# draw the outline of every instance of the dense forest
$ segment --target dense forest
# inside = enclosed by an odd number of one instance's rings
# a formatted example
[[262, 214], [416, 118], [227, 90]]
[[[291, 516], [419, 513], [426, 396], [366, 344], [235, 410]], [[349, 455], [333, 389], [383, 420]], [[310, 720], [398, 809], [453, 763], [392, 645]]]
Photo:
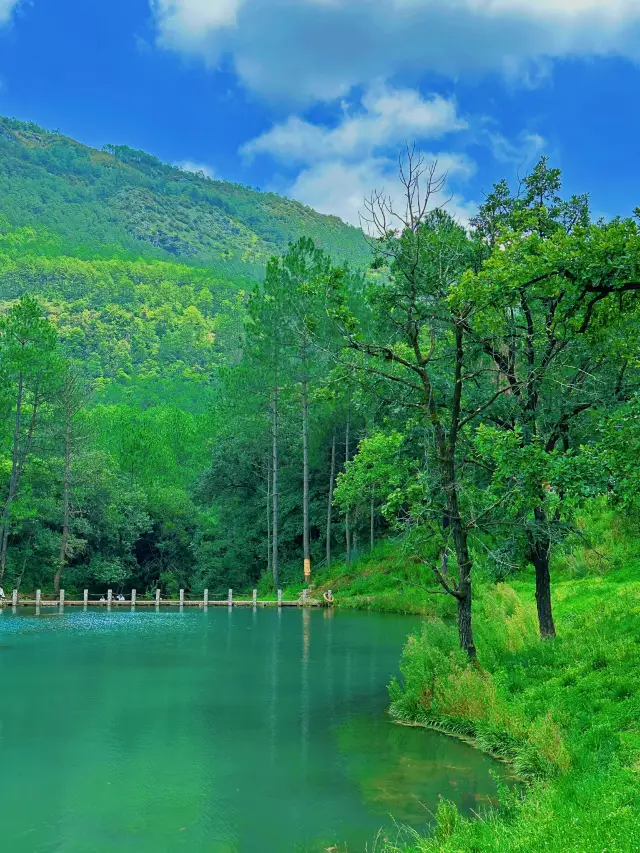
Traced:
[[[504, 180], [493, 188], [468, 228], [428, 202], [443, 180], [411, 151], [403, 172], [406, 197], [399, 207], [375, 192], [365, 206], [370, 235], [361, 248], [350, 229], [286, 201], [181, 173], [126, 148], [100, 153], [5, 119], [2, 166], [6, 190], [0, 250], [3, 502], [0, 581], [22, 590], [135, 588], [142, 593], [238, 589], [296, 584], [338, 559], [351, 566], [383, 536], [393, 536], [422, 568], [425, 588], [455, 602], [461, 648], [474, 658], [472, 575], [478, 560], [498, 580], [533, 566], [540, 635], [554, 636], [550, 567], [555, 549], [577, 531], [576, 514], [598, 498], [637, 514], [639, 228], [634, 218], [592, 222], [586, 196], [562, 197], [560, 173], [543, 158], [514, 191]], [[154, 241], [161, 254], [135, 253], [133, 213], [115, 213], [111, 202], [122, 191], [124, 173], [130, 194], [155, 191], [170, 201], [172, 223], [192, 193], [194, 230], [181, 248]], [[231, 230], [243, 248], [237, 255], [198, 210], [225, 196], [257, 231]], [[292, 237], [287, 250], [271, 257], [258, 280], [247, 262], [243, 282], [221, 271], [220, 257], [261, 259]], [[34, 169], [45, 175], [38, 205], [32, 196]], [[290, 218], [274, 220], [257, 235], [272, 205]], [[143, 201], [139, 212], [151, 215], [159, 207]]]
[[55, 253], [71, 249], [72, 255], [86, 259], [111, 258], [175, 260], [196, 264], [205, 263], [211, 273], [238, 288], [262, 276], [265, 263], [273, 255], [286, 250], [288, 243], [303, 235], [311, 237], [318, 246], [343, 259], [364, 261], [368, 249], [360, 231], [334, 217], [324, 216], [296, 202], [271, 193], [265, 193], [167, 165], [150, 155], [123, 145], [106, 145], [101, 152], [30, 122], [0, 117], [0, 213], [11, 227], [37, 226], [57, 235]]

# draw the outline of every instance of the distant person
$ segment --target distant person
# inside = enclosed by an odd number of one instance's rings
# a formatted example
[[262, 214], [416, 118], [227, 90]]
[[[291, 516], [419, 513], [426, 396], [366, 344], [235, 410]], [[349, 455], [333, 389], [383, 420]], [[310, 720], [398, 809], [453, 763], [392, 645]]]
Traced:
[[105, 600], [104, 596], [100, 596], [102, 597], [98, 600], [102, 603], [106, 602], [105, 601]]

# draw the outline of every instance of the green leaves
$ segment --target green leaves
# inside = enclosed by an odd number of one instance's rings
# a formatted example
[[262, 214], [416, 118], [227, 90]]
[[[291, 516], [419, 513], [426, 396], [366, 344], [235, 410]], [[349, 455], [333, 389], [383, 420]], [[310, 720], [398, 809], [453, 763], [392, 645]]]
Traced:
[[339, 473], [334, 496], [335, 504], [344, 510], [349, 510], [366, 501], [375, 493], [383, 502], [382, 512], [392, 518], [398, 506], [405, 501], [410, 487], [409, 461], [402, 453], [403, 435], [398, 432], [385, 433], [375, 432], [360, 442], [354, 459], [347, 463], [345, 471]]
[[0, 368], [5, 376], [5, 381], [16, 381], [21, 374], [27, 384], [38, 381], [44, 383], [52, 381], [56, 371], [60, 366], [57, 350], [58, 341], [54, 327], [44, 314], [40, 303], [31, 296], [25, 296], [13, 305], [5, 316], [0, 318]]

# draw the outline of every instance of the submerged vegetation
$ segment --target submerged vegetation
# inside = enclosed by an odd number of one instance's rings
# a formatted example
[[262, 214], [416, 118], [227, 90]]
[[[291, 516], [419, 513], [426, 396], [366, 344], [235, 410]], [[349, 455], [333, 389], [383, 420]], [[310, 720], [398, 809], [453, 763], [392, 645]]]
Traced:
[[406, 196], [400, 215], [389, 200], [375, 193], [368, 202], [369, 248], [356, 230], [285, 200], [178, 171], [140, 152], [113, 146], [99, 153], [20, 122], [1, 121], [0, 346], [0, 454], [1, 492], [0, 586], [47, 592], [136, 588], [140, 594], [240, 590], [259, 584], [264, 595], [288, 584], [293, 595], [311, 580], [317, 591], [332, 589], [340, 605], [425, 614], [425, 629], [405, 646], [401, 681], [392, 685], [392, 713], [398, 718], [470, 737], [482, 748], [511, 762], [529, 784], [524, 796], [504, 791], [500, 809], [471, 823], [442, 801], [432, 836], [406, 839], [406, 851], [549, 851], [634, 850], [640, 845], [638, 817], [638, 556], [640, 416], [639, 367], [640, 228], [634, 218], [592, 221], [586, 196], [562, 197], [560, 173], [543, 158], [515, 191], [504, 181], [495, 186], [468, 228], [429, 203], [443, 182], [410, 150], [402, 174]]

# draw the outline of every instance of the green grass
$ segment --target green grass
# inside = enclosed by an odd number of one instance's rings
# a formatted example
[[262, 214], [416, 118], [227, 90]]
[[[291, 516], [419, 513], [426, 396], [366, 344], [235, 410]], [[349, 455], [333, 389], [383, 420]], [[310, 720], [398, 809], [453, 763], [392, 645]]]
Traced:
[[[329, 570], [325, 569], [314, 574], [310, 595], [320, 599], [324, 592], [331, 588], [337, 607], [433, 616], [454, 616], [455, 608], [453, 602], [440, 595], [430, 595], [426, 590], [433, 587], [429, 569], [418, 560], [410, 557], [399, 544], [392, 541], [382, 541], [370, 553], [363, 555], [347, 569], [343, 560], [336, 561]], [[302, 585], [292, 585], [284, 590], [284, 598], [297, 597], [302, 589]]]
[[433, 822], [421, 835], [407, 829], [395, 842], [375, 848], [381, 853], [605, 853], [640, 852], [640, 562], [636, 537], [621, 520], [611, 516], [599, 518], [597, 555], [578, 538], [557, 557], [554, 569], [554, 606], [558, 637], [542, 643], [537, 636], [533, 577], [519, 574], [508, 584], [489, 584], [479, 566], [474, 619], [480, 666], [471, 666], [456, 647], [456, 631], [447, 618], [452, 613], [442, 596], [430, 597], [423, 591], [428, 580], [418, 565], [408, 563], [397, 546], [385, 544], [346, 573], [342, 565], [316, 580], [316, 589], [334, 589], [337, 606], [398, 610], [427, 615], [422, 633], [408, 639], [401, 663], [402, 677], [391, 686], [391, 713], [396, 717], [472, 738], [479, 748], [510, 761], [527, 783], [517, 791], [501, 790], [500, 807], [472, 820], [463, 818], [452, 803], [442, 800]]

